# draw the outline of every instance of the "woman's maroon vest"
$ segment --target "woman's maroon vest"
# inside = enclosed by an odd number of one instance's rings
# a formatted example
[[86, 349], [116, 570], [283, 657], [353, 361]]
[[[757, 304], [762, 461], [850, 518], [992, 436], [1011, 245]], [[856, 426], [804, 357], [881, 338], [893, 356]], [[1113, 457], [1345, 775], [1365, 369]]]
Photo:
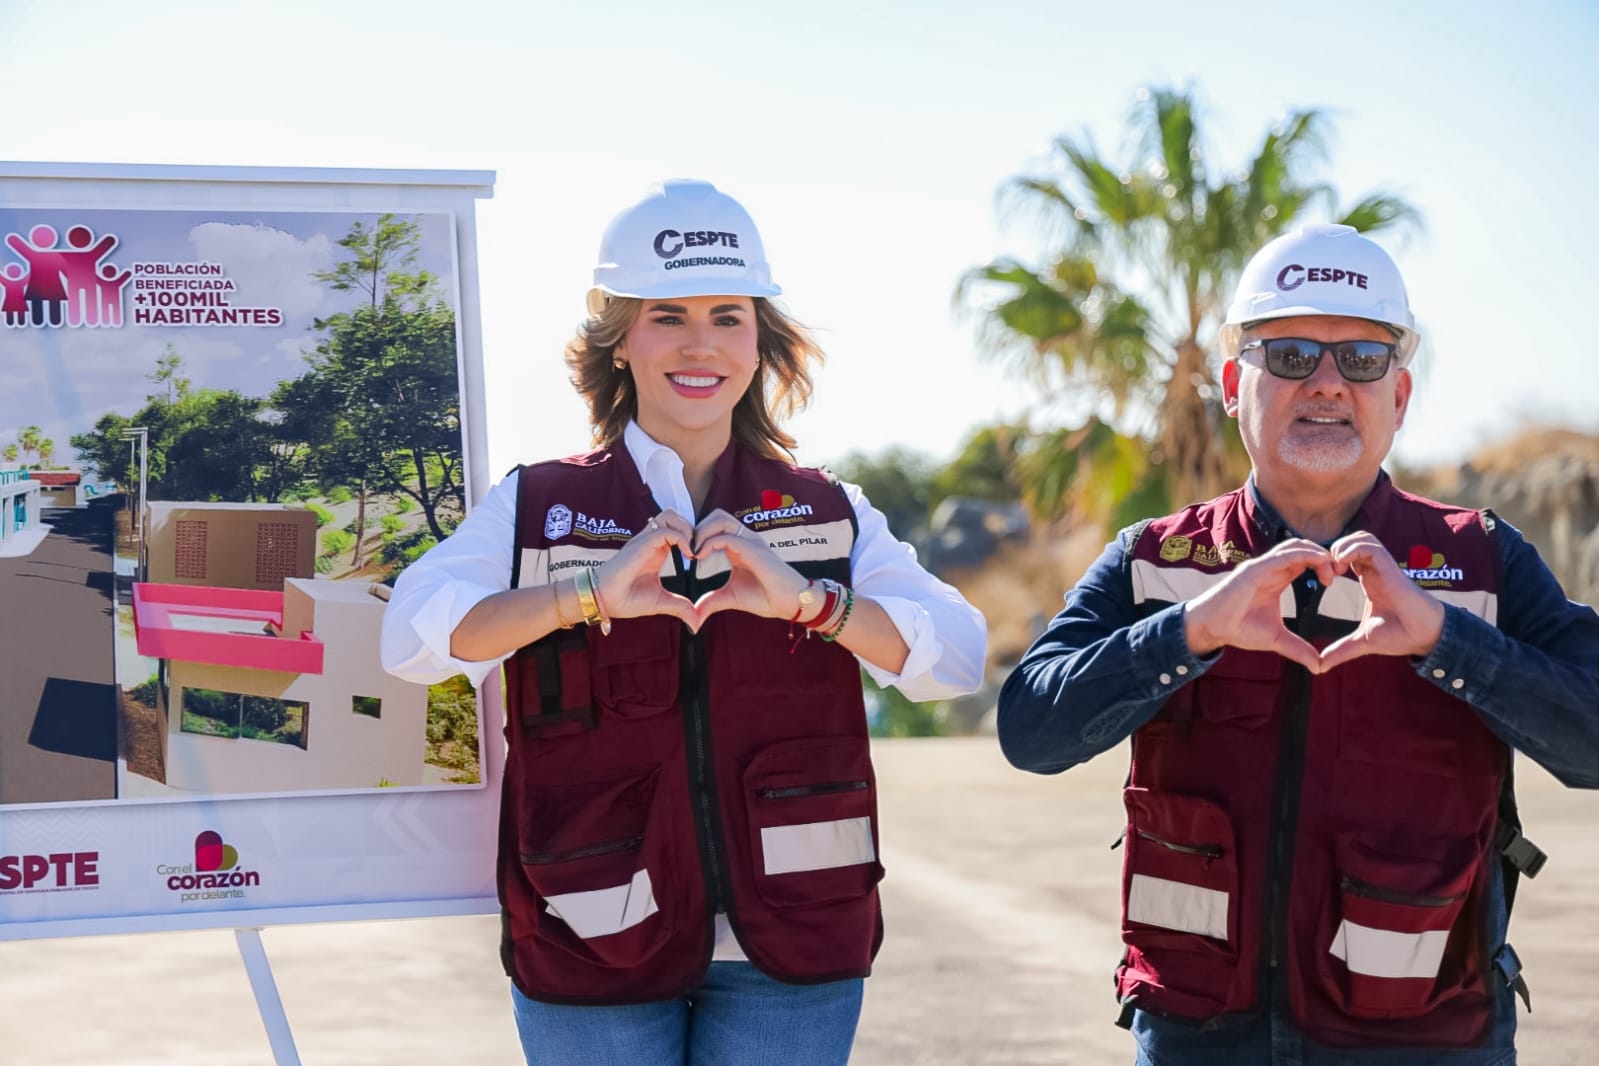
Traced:
[[[1228, 649], [1204, 675], [1181, 688], [1133, 738], [1123, 887], [1125, 956], [1116, 978], [1124, 1002], [1169, 1015], [1202, 1019], [1264, 1007], [1272, 980], [1297, 1024], [1317, 1040], [1339, 1045], [1464, 1045], [1481, 1036], [1492, 1012], [1488, 907], [1496, 816], [1511, 754], [1467, 704], [1418, 676], [1409, 657], [1365, 656], [1318, 677], [1273, 653]], [[1447, 507], [1399, 492], [1383, 477], [1351, 527], [1372, 532], [1419, 586], [1494, 623], [1498, 564], [1490, 522], [1481, 513]], [[1194, 597], [1241, 562], [1272, 549], [1246, 488], [1148, 524], [1133, 547], [1133, 596], [1144, 613]], [[1291, 588], [1283, 597], [1284, 623], [1320, 648], [1354, 629], [1365, 601], [1359, 584], [1346, 573], [1324, 591], [1312, 617], [1298, 617]]]
[[[560, 630], [514, 654], [506, 664], [509, 748], [501, 820], [499, 884], [506, 928], [502, 953], [508, 971], [525, 995], [555, 1003], [625, 1003], [673, 998], [695, 985], [711, 962], [715, 913], [725, 911], [747, 956], [761, 970], [784, 981], [810, 983], [866, 975], [881, 938], [875, 790], [858, 662], [848, 650], [820, 639], [790, 640], [788, 622], [727, 611], [710, 617], [697, 636], [674, 618], [617, 619], [609, 637], [594, 629]], [[525, 467], [520, 474], [515, 587], [546, 583], [612, 557], [659, 510], [624, 448]], [[735, 443], [719, 458], [704, 513], [724, 508], [806, 576], [848, 582], [856, 516], [842, 489], [825, 474], [766, 459]], [[674, 565], [662, 584], [693, 600], [726, 580], [726, 565], [714, 558], [688, 574]]]

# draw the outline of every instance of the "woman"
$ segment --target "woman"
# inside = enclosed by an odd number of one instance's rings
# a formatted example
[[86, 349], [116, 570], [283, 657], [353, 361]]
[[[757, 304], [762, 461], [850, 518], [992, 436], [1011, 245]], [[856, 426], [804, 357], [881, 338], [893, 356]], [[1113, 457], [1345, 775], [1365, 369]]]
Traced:
[[806, 401], [818, 348], [769, 301], [777, 295], [754, 224], [741, 205], [705, 182], [668, 182], [614, 219], [603, 239], [587, 321], [565, 353], [575, 387], [589, 404], [598, 451], [522, 468], [498, 485], [453, 535], [402, 574], [386, 614], [383, 661], [397, 675], [427, 683], [464, 671], [475, 683], [506, 659], [508, 751], [498, 870], [506, 930], [502, 950], [529, 1064], [830, 1064], [848, 1060], [866, 975], [881, 938], [875, 797], [859, 669], [919, 700], [953, 697], [980, 685], [986, 640], [984, 620], [954, 590], [923, 571], [856, 487], [784, 461], [794, 443], [776, 421]]

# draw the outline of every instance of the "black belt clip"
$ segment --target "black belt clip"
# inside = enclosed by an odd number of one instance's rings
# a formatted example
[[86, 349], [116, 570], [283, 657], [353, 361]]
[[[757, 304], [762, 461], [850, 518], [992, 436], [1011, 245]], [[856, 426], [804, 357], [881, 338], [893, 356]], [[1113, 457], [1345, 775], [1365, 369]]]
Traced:
[[1536, 877], [1547, 861], [1547, 854], [1525, 837], [1518, 828], [1508, 822], [1500, 821], [1495, 829], [1494, 848], [1518, 870], [1529, 878]]
[[1512, 946], [1507, 942], [1495, 952], [1492, 958], [1492, 963], [1502, 979], [1522, 1000], [1528, 1012], [1531, 1013], [1530, 992], [1522, 974], [1521, 962]]

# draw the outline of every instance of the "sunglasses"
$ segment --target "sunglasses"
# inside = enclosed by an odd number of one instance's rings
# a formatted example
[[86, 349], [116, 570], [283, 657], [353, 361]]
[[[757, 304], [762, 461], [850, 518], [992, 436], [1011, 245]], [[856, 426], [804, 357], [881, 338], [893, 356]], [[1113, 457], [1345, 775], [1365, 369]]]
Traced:
[[1240, 352], [1256, 349], [1262, 350], [1266, 369], [1274, 376], [1291, 380], [1302, 380], [1314, 374], [1325, 354], [1331, 353], [1338, 371], [1345, 380], [1354, 383], [1365, 383], [1379, 380], [1386, 374], [1397, 351], [1396, 344], [1369, 340], [1330, 342], [1325, 343], [1303, 338], [1273, 338], [1251, 341], [1241, 346]]

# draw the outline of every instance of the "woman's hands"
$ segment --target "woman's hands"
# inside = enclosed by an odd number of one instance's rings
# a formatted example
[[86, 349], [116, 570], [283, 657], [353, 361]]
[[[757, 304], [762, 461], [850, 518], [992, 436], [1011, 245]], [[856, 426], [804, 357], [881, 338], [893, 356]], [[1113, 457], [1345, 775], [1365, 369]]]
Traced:
[[724, 556], [731, 570], [727, 584], [701, 597], [695, 605], [699, 626], [713, 614], [724, 610], [737, 610], [769, 618], [793, 619], [799, 609], [798, 594], [810, 582], [779, 557], [761, 536], [749, 533], [740, 521], [724, 510], [719, 509], [706, 516], [695, 530], [695, 557], [699, 562], [703, 577], [706, 566], [714, 565], [714, 555], [719, 552]]
[[[748, 532], [740, 521], [724, 510], [717, 509], [694, 526], [673, 510], [661, 511], [611, 559], [595, 570], [600, 601], [608, 617], [625, 618], [661, 614], [677, 617], [696, 632], [710, 616], [721, 611], [738, 610], [764, 617], [792, 619], [799, 608], [798, 593], [809, 583], [758, 536]], [[670, 552], [675, 546], [686, 559], [694, 559], [702, 576], [719, 571], [716, 555], [721, 554], [730, 570], [728, 583], [693, 602], [662, 587], [661, 572], [671, 573]]]
[[670, 554], [674, 546], [687, 557], [691, 556], [694, 528], [676, 511], [666, 510], [651, 518], [645, 528], [628, 541], [619, 552], [595, 571], [596, 589], [603, 612], [611, 619], [665, 614], [677, 618], [696, 630], [700, 627], [694, 604], [686, 598], [666, 590], [661, 583], [662, 570], [671, 573]]

